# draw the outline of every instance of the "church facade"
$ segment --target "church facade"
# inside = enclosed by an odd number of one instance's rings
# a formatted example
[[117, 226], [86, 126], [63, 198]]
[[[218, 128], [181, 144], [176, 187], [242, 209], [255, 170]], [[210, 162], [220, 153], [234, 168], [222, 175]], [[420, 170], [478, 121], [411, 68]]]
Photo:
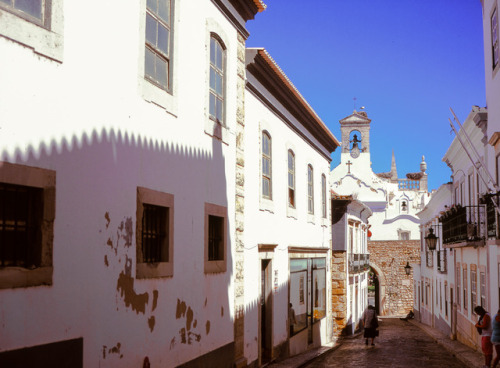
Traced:
[[[392, 158], [391, 171], [383, 173], [374, 173], [371, 167], [370, 142], [371, 121], [365, 111], [355, 111], [340, 121], [342, 141], [341, 162], [330, 174], [331, 190], [340, 196], [350, 196], [366, 205], [372, 213], [367, 234], [367, 247], [370, 267], [369, 280], [366, 284], [357, 284], [355, 279], [349, 280], [348, 289], [355, 290], [357, 286], [361, 293], [367, 293], [370, 286], [375, 288], [374, 303], [380, 315], [406, 314], [412, 306], [413, 298], [413, 287], [410, 276], [405, 273], [405, 266], [418, 261], [418, 253], [420, 246], [419, 220], [416, 215], [425, 205], [428, 200], [426, 165], [423, 157], [419, 172], [406, 174], [406, 178], [398, 178], [394, 154]], [[348, 239], [339, 239], [333, 234], [333, 249], [341, 241], [348, 243]], [[353, 322], [355, 328], [357, 323], [355, 315]]]

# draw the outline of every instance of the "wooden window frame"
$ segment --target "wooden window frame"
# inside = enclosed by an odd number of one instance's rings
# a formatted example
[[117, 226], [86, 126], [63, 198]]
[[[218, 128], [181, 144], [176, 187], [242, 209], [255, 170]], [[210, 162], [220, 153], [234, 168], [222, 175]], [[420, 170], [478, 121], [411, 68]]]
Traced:
[[[227, 65], [226, 67], [227, 57], [226, 52], [227, 48], [221, 38], [215, 33], [210, 33], [210, 42], [209, 49], [210, 47], [209, 60], [209, 104], [208, 111], [209, 119], [220, 125], [224, 127], [226, 126], [225, 112], [226, 108], [225, 98], [226, 90], [226, 75]], [[220, 46], [222, 59], [221, 68], [218, 68], [213, 59], [212, 61], [211, 47], [212, 49], [212, 41], [215, 42], [215, 46]], [[219, 120], [217, 117], [217, 108], [214, 116], [210, 111], [210, 99], [212, 95], [214, 96], [216, 101], [220, 101], [221, 105], [221, 117]], [[212, 81], [212, 70], [221, 77], [221, 81], [222, 85], [221, 88], [222, 90], [220, 94], [213, 88], [211, 87]], [[217, 49], [214, 54], [217, 55]]]
[[310, 215], [314, 215], [314, 170], [312, 165], [308, 163], [307, 172], [307, 204], [308, 214]]
[[[174, 272], [174, 265], [173, 261], [174, 253], [174, 195], [142, 187], [137, 187], [136, 231], [136, 279], [153, 278], [172, 277]], [[167, 233], [163, 251], [165, 255], [162, 261], [158, 262], [145, 262], [143, 256], [142, 237], [143, 231], [144, 205], [145, 204], [168, 208], [168, 215], [166, 219], [165, 228]]]
[[[288, 202], [288, 207], [296, 209], [296, 203], [295, 182], [296, 184], [295, 175], [295, 155], [293, 151], [292, 150], [288, 150], [288, 157], [287, 161], [288, 167]], [[291, 158], [292, 168], [290, 168], [290, 160]], [[290, 183], [290, 178], [292, 181], [292, 183]]]
[[[159, 5], [159, 1], [164, 1], [168, 2], [169, 12], [169, 21], [168, 23], [148, 7], [146, 1], [146, 22], [144, 30], [147, 33], [147, 19], [149, 14], [158, 25], [161, 25], [167, 29], [169, 33], [167, 54], [159, 49], [156, 45], [154, 45], [147, 40], [147, 35], [145, 38], [145, 56], [144, 75], [145, 79], [153, 84], [157, 87], [170, 93], [172, 93], [172, 69], [173, 37], [172, 18], [173, 20], [174, 1], [170, 0], [152, 0], [157, 2], [157, 8]], [[146, 60], [147, 50], [149, 50], [153, 53], [155, 57], [158, 57], [164, 61], [167, 65], [166, 72], [166, 79], [167, 77], [166, 85], [163, 85], [159, 80], [152, 76], [147, 74], [146, 69]], [[158, 30], [156, 34], [158, 37]]]
[[0, 2], [0, 9], [7, 11], [21, 18], [44, 28], [50, 30], [51, 22], [51, 18], [52, 0], [41, 0], [41, 18], [31, 15], [15, 6], [16, 0], [11, 0], [11, 5]]
[[[261, 171], [262, 179], [262, 185], [261, 194], [265, 199], [272, 200], [273, 195], [272, 192], [272, 140], [270, 135], [267, 131], [263, 131], [261, 136], [262, 140], [261, 148], [262, 162]], [[264, 193], [264, 183], [267, 182], [268, 184], [269, 193]], [[264, 169], [265, 165], [264, 164], [266, 161], [268, 165], [269, 173], [265, 173]], [[268, 143], [267, 145], [268, 149], [268, 152], [265, 152], [265, 142], [266, 138]]]

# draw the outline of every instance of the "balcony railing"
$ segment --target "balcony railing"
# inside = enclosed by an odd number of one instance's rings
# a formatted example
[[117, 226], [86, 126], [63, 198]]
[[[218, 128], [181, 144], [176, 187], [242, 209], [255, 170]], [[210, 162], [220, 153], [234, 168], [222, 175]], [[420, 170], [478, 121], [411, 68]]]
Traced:
[[369, 254], [349, 254], [349, 273], [357, 273], [361, 272], [368, 271], [370, 266], [369, 263]]
[[453, 207], [440, 217], [440, 221], [442, 222], [443, 236], [443, 244], [448, 244], [468, 241], [473, 242], [484, 239], [486, 235], [486, 210], [484, 205], [479, 205], [477, 206], [461, 206]]
[[398, 179], [398, 186], [400, 190], [419, 190], [420, 188], [420, 182], [419, 180], [407, 179]]
[[447, 271], [447, 261], [446, 250], [440, 250], [438, 251], [437, 252], [437, 267], [438, 271], [442, 273], [446, 273]]

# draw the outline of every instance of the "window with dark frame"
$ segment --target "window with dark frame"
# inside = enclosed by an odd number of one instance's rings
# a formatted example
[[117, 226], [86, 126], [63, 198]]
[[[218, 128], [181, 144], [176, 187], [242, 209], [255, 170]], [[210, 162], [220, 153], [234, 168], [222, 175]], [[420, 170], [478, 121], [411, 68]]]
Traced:
[[208, 224], [208, 261], [217, 261], [224, 260], [224, 218], [219, 216], [209, 215], [208, 218], [209, 223]]
[[145, 64], [145, 77], [159, 87], [167, 91], [171, 91], [171, 75], [170, 77], [172, 55], [171, 44], [172, 35], [171, 22], [171, 0], [147, 0], [146, 19]]
[[142, 242], [143, 262], [148, 263], [169, 262], [168, 226], [169, 222], [169, 208], [150, 204], [143, 204], [142, 231]]
[[271, 171], [271, 137], [267, 132], [263, 132], [262, 135], [262, 196], [268, 199], [272, 199]]
[[485, 272], [480, 272], [480, 300], [481, 306], [485, 307], [486, 305], [486, 276]]
[[311, 165], [308, 165], [307, 175], [308, 181], [308, 213], [310, 214], [314, 214], [314, 197], [313, 176], [313, 169]]
[[491, 31], [492, 63], [493, 69], [498, 65], [499, 59], [499, 44], [498, 21], [498, 11], [496, 7], [494, 8], [491, 18]]
[[43, 189], [26, 186], [0, 183], [0, 267], [10, 267], [35, 268], [41, 266], [41, 228], [43, 212]]
[[294, 208], [295, 208], [295, 157], [293, 151], [289, 150], [288, 153], [288, 203], [289, 207]]
[[8, 11], [18, 16], [33, 23], [43, 26], [45, 28], [49, 28], [49, 24], [50, 16], [46, 15], [50, 12], [51, 0], [0, 0], [0, 8]]
[[326, 181], [326, 177], [323, 173], [322, 178], [322, 216], [323, 218], [327, 218], [327, 200]]
[[464, 310], [468, 310], [468, 305], [467, 286], [467, 268], [466, 265], [463, 269], [463, 287], [462, 285], [463, 293], [463, 306]]
[[461, 279], [460, 264], [458, 263], [456, 267], [456, 302], [457, 306], [460, 306], [461, 304], [461, 289]]
[[477, 304], [477, 275], [476, 270], [471, 269], [470, 273], [471, 283], [471, 296], [470, 294], [471, 300], [471, 311], [472, 309], [473, 311]]
[[210, 37], [210, 70], [209, 103], [209, 114], [210, 118], [219, 124], [224, 125], [224, 100], [225, 78], [225, 49], [221, 41], [213, 35]]

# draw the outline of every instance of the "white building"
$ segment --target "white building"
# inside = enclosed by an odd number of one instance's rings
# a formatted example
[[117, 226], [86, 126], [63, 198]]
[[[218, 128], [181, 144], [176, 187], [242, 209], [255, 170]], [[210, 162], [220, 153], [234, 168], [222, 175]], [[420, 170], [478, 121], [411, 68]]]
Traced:
[[370, 265], [374, 274], [377, 287], [375, 302], [378, 314], [406, 314], [413, 304], [413, 285], [403, 269], [408, 262], [418, 261], [419, 220], [415, 215], [428, 201], [426, 165], [424, 161], [420, 164], [421, 172], [408, 174], [405, 179], [398, 179], [394, 153], [392, 159], [391, 172], [375, 174], [371, 167], [370, 142], [370, 130], [371, 122], [365, 111], [355, 112], [340, 121], [342, 138], [341, 163], [333, 169], [330, 175], [331, 189], [340, 196], [351, 196], [365, 204], [371, 212], [368, 245], [370, 256]]
[[224, 368], [245, 364], [240, 314], [244, 307], [238, 270], [244, 261], [237, 251], [239, 213], [235, 203], [242, 185], [236, 180], [243, 167], [237, 163], [238, 138], [244, 129], [245, 38], [249, 36], [244, 23], [265, 7], [259, 0], [136, 1], [33, 1], [0, 3], [0, 52], [3, 61], [0, 70], [0, 199], [0, 366], [35, 366], [34, 358], [43, 356], [36, 364], [58, 367], [140, 367], [148, 361], [155, 367], [197, 366], [201, 363]]
[[330, 155], [340, 144], [267, 52], [263, 49], [246, 49], [247, 81], [245, 95], [245, 195], [244, 199], [245, 251], [244, 277], [245, 283], [245, 354], [250, 364], [261, 365], [288, 355], [295, 355], [313, 347], [318, 347], [330, 341], [331, 321], [330, 247], [331, 235], [330, 226], [328, 180]]

